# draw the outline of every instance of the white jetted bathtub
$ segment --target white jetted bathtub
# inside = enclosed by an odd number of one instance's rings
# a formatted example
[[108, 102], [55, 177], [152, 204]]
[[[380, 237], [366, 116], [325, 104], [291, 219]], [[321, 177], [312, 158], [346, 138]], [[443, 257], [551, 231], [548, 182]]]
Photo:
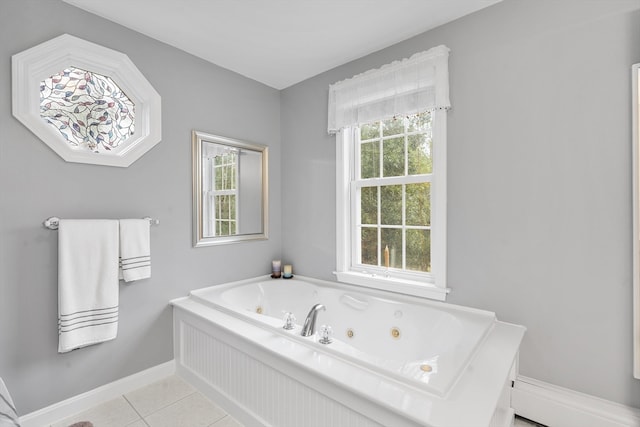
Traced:
[[[194, 383], [203, 391], [224, 404], [231, 413], [247, 425], [269, 425], [287, 427], [319, 426], [479, 426], [504, 427], [512, 425], [513, 413], [509, 405], [517, 352], [524, 333], [524, 327], [498, 322], [493, 313], [439, 302], [306, 278], [283, 279], [257, 278], [192, 291], [189, 297], [173, 301], [174, 311], [175, 354], [179, 373]], [[317, 310], [315, 334], [305, 337], [300, 334], [310, 309], [316, 304], [322, 304], [325, 310]], [[331, 343], [323, 344], [326, 326], [332, 330]]]

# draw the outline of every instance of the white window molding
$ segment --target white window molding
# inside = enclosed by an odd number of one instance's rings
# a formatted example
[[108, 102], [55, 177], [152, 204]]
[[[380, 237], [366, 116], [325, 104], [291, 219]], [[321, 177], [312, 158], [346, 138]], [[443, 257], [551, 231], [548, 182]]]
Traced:
[[[127, 167], [143, 155], [161, 140], [161, 98], [151, 85], [128, 57], [124, 54], [64, 33], [60, 36], [12, 56], [12, 85], [13, 113], [16, 118], [66, 161], [122, 167]], [[40, 116], [40, 82], [71, 66], [76, 67], [110, 77], [122, 89], [135, 105], [136, 122], [134, 133], [121, 144], [108, 153], [95, 153], [90, 150], [73, 148], [69, 145], [58, 131]]]

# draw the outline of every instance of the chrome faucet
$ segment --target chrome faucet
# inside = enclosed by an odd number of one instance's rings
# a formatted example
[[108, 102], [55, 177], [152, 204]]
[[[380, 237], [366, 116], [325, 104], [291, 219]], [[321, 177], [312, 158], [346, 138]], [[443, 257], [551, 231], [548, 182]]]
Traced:
[[325, 306], [321, 304], [315, 304], [311, 309], [308, 314], [305, 320], [301, 333], [302, 336], [312, 336], [315, 332], [315, 325], [318, 312], [322, 310], [322, 311], [326, 310]]

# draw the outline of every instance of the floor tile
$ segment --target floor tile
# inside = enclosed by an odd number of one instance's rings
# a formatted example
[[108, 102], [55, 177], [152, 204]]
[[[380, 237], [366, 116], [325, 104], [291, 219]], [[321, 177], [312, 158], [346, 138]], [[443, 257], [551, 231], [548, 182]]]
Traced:
[[143, 418], [182, 399], [195, 392], [192, 387], [177, 376], [170, 376], [160, 381], [126, 394], [125, 397], [135, 409]]
[[152, 414], [145, 418], [145, 422], [151, 427], [207, 427], [224, 417], [227, 414], [220, 408], [199, 393], [193, 393], [185, 398], [167, 407]]
[[233, 418], [231, 416], [227, 415], [227, 416], [218, 421], [217, 421], [210, 426], [211, 427], [245, 427]]
[[[129, 424], [125, 427], [148, 427], [148, 425], [141, 419], [131, 424]], [[97, 427], [99, 426], [95, 426], [93, 427]]]
[[74, 423], [82, 421], [90, 421], [96, 427], [122, 427], [132, 423], [141, 418], [129, 403], [121, 396], [117, 398], [86, 411], [65, 419], [52, 425], [52, 427], [67, 427]]

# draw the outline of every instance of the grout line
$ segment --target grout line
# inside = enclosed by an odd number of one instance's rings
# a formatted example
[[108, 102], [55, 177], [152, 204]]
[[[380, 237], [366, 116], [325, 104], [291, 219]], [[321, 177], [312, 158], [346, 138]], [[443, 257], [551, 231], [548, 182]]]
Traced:
[[142, 415], [128, 399], [124, 394], [122, 396], [124, 399], [134, 411], [139, 417], [139, 419], [143, 420], [144, 422], [144, 419]]
[[207, 427], [215, 427], [215, 425], [219, 423], [226, 418], [231, 416], [229, 414], [225, 412], [226, 415], [219, 419], [215, 421], [210, 425]]
[[194, 391], [177, 400], [173, 401], [162, 407], [150, 413], [143, 417], [141, 415], [141, 419], [148, 425], [147, 421], [146, 423], [146, 418], [150, 417], [150, 416], [167, 408], [191, 396], [197, 392], [195, 389]]

